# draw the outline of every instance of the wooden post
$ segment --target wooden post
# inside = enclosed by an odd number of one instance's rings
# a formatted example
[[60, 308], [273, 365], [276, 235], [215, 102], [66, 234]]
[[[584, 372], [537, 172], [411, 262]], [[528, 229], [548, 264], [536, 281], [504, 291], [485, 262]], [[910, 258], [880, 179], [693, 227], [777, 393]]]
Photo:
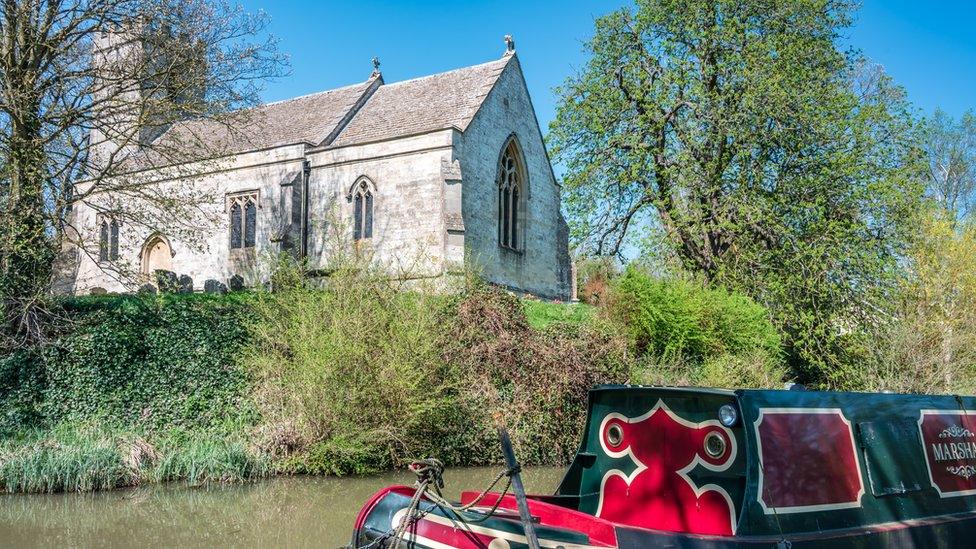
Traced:
[[539, 542], [535, 532], [534, 525], [528, 506], [523, 484], [520, 475], [520, 466], [516, 460], [510, 438], [506, 428], [503, 426], [498, 426], [498, 432], [506, 464], [511, 473], [512, 485], [516, 500], [521, 521], [527, 541], [527, 543], [530, 549], [540, 549]]

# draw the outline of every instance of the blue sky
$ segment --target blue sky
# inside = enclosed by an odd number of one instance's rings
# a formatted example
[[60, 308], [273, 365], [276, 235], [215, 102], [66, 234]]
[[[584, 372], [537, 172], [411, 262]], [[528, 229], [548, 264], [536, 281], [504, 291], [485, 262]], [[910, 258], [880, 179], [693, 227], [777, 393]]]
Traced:
[[[496, 59], [504, 52], [503, 35], [513, 34], [539, 118], [544, 130], [554, 113], [555, 97], [552, 90], [585, 62], [582, 45], [592, 31], [594, 17], [629, 2], [618, 0], [595, 1], [565, 0], [550, 2], [535, 1], [439, 0], [392, 1], [380, 0], [302, 2], [295, 0], [244, 0], [245, 7], [252, 12], [262, 8], [271, 16], [271, 32], [279, 38], [281, 49], [290, 56], [292, 75], [269, 84], [263, 98], [270, 102], [366, 80], [372, 69], [370, 58], [379, 56], [387, 83]], [[909, 93], [911, 99], [925, 114], [940, 107], [957, 117], [976, 103], [976, 2], [949, 0], [935, 4], [914, 0], [865, 0], [854, 27], [846, 31], [848, 43], [863, 50], [872, 60], [881, 64]]]

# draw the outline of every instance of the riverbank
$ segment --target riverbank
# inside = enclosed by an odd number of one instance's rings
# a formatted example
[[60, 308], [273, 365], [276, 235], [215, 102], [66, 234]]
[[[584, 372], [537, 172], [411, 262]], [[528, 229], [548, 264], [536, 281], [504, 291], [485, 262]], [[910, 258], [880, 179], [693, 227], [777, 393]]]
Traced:
[[577, 451], [588, 389], [600, 383], [646, 382], [766, 386], [779, 384], [783, 374], [775, 334], [762, 308], [742, 297], [681, 282], [665, 283], [637, 274], [622, 278], [604, 307], [527, 301], [474, 281], [453, 293], [401, 289], [387, 280], [353, 269], [334, 273], [327, 288], [310, 287], [298, 278], [279, 277], [275, 292], [245, 292], [222, 295], [156, 295], [71, 298], [57, 302], [57, 322], [45, 343], [0, 358], [0, 488], [7, 492], [89, 491], [170, 481], [193, 483], [237, 482], [279, 474], [349, 475], [373, 473], [398, 467], [414, 457], [436, 456], [452, 466], [497, 464], [501, 459], [494, 430], [500, 418], [507, 425], [521, 461], [528, 465], [564, 465]]

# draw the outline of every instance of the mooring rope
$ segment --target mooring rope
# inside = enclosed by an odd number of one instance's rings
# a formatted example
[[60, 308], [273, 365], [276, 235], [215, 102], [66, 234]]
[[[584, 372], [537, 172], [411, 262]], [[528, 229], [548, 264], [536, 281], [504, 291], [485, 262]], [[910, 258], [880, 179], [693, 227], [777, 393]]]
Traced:
[[[443, 474], [445, 465], [437, 458], [412, 461], [408, 468], [417, 475], [416, 489], [406, 510], [406, 514], [397, 526], [372, 542], [357, 549], [370, 549], [387, 540], [391, 541], [387, 547], [397, 548], [408, 534], [408, 529], [431, 511], [433, 507], [423, 510], [419, 508], [421, 502], [425, 497], [437, 506], [453, 513], [463, 526], [472, 523], [478, 523], [488, 519], [495, 514], [512, 485], [512, 476], [520, 471], [513, 469], [505, 469], [499, 472], [484, 490], [470, 502], [464, 505], [455, 505], [443, 497], [442, 490], [444, 486]], [[506, 485], [493, 505], [487, 512], [481, 512], [482, 517], [465, 519], [462, 513], [471, 510], [486, 498], [503, 477], [508, 477]], [[447, 517], [456, 523], [455, 518]]]

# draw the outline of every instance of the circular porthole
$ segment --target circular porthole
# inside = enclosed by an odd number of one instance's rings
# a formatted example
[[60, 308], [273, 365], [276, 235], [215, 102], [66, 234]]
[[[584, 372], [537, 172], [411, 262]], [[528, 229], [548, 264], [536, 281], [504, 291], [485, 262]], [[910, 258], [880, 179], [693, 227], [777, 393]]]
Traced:
[[621, 443], [623, 438], [623, 434], [622, 430], [620, 426], [616, 424], [611, 424], [607, 431], [607, 440], [610, 446], [614, 447], [618, 447]]
[[725, 439], [718, 432], [712, 432], [707, 435], [704, 440], [704, 447], [705, 451], [711, 458], [716, 459], [725, 454], [727, 446]]

